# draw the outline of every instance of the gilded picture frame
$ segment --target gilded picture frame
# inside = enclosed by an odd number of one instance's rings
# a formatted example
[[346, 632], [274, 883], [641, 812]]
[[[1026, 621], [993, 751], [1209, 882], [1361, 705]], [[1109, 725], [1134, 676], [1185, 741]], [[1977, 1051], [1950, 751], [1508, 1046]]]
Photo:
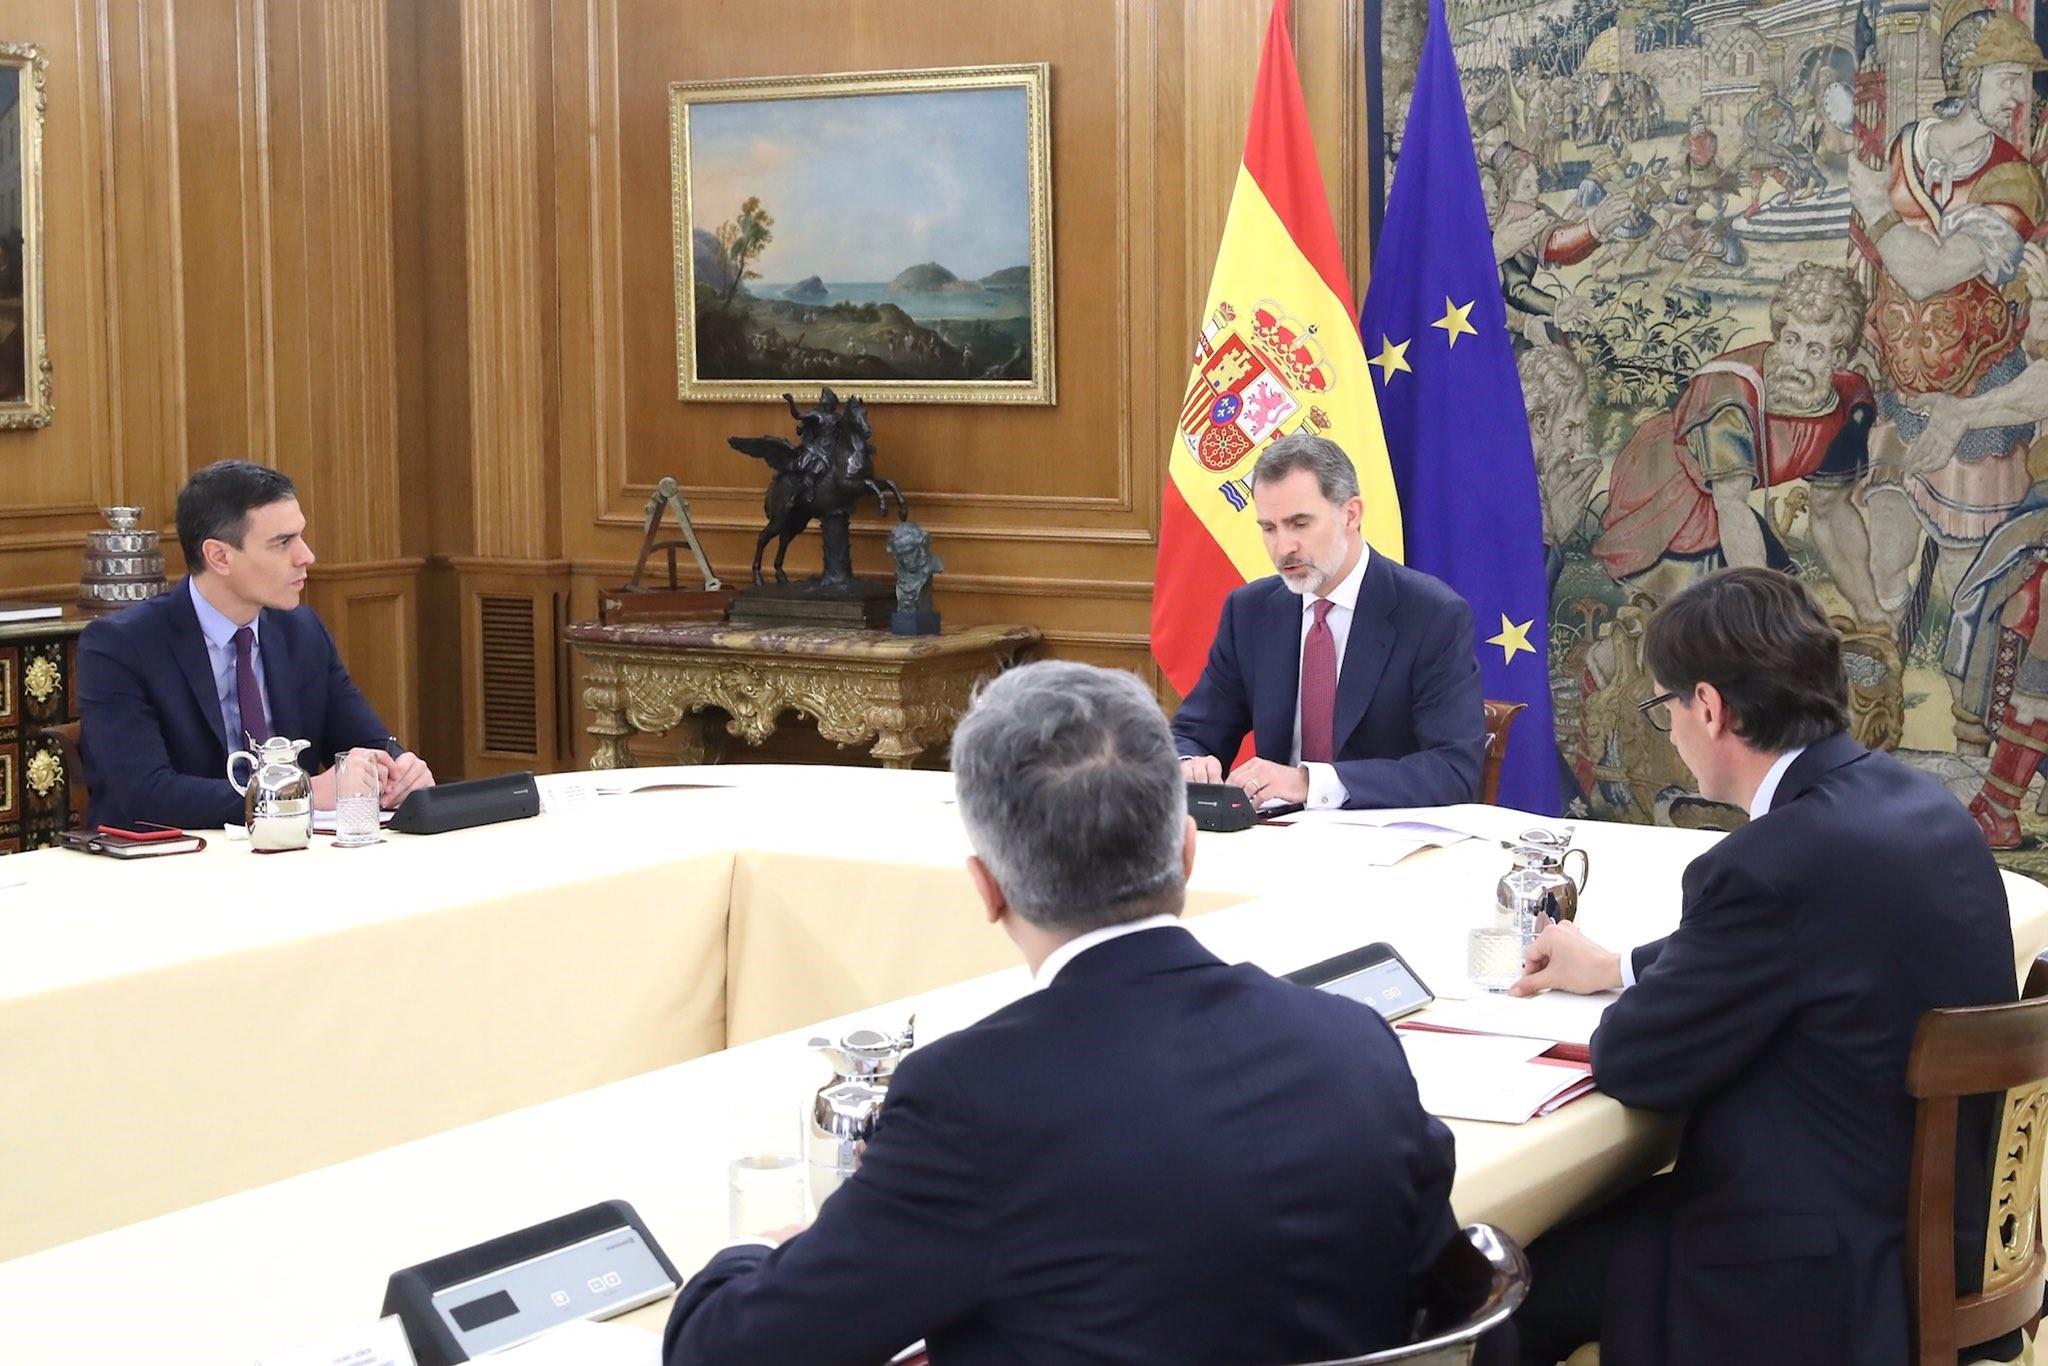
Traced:
[[43, 124], [47, 109], [47, 59], [37, 45], [0, 41], [0, 430], [44, 428], [51, 423], [54, 412], [52, 370], [46, 335], [42, 219], [42, 164]]
[[1056, 402], [1049, 138], [1049, 66], [1029, 64], [673, 83], [669, 90], [678, 399], [683, 400], [778, 400], [786, 390], [812, 396], [823, 385], [876, 402], [1049, 405]]

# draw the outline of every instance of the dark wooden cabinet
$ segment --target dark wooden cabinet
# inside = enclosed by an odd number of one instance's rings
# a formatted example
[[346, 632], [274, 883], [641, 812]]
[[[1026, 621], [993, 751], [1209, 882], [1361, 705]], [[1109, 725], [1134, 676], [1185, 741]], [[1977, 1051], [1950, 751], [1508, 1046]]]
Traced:
[[60, 741], [41, 733], [43, 728], [75, 720], [78, 716], [75, 685], [77, 640], [88, 619], [70, 617], [0, 625], [0, 854], [54, 845], [59, 831], [78, 823], [69, 801], [69, 775]]

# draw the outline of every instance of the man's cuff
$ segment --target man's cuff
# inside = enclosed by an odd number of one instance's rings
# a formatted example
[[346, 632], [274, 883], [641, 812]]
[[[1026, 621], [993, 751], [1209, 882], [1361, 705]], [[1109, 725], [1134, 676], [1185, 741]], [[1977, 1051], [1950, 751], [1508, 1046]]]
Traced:
[[1308, 774], [1308, 789], [1305, 808], [1311, 811], [1342, 808], [1349, 794], [1332, 764], [1312, 762], [1303, 765]]
[[1633, 960], [1635, 949], [1630, 947], [1619, 954], [1619, 970], [1623, 991], [1636, 985], [1636, 973]]

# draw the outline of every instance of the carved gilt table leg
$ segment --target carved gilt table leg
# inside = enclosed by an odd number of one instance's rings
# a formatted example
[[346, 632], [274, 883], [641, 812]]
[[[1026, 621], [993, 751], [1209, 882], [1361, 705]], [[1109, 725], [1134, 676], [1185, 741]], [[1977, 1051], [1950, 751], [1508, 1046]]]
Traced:
[[911, 724], [909, 717], [903, 707], [876, 708], [871, 715], [879, 737], [869, 751], [885, 768], [909, 769], [926, 746]]
[[615, 660], [605, 654], [591, 658], [589, 681], [583, 701], [593, 714], [593, 721], [585, 730], [598, 741], [589, 765], [593, 771], [633, 767], [634, 762], [627, 740], [633, 731], [626, 718], [626, 695], [620, 671]]

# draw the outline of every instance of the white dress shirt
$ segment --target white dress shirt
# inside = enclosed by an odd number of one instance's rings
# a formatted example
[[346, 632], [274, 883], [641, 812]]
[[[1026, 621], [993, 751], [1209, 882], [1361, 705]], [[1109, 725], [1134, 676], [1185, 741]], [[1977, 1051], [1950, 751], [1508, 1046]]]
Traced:
[[[195, 581], [188, 578], [188, 588], [200, 625], [214, 681], [229, 751], [240, 749], [245, 744], [235, 672], [235, 651], [233, 639], [238, 627], [201, 594]], [[263, 669], [259, 614], [249, 625], [252, 633], [251, 663], [267, 717], [272, 711]], [[257, 744], [271, 737], [253, 736]]]
[[[1370, 547], [1362, 542], [1360, 556], [1353, 570], [1326, 593], [1332, 607], [1325, 618], [1333, 639], [1339, 680], [1358, 596], [1371, 554]], [[1343, 806], [1348, 794], [1331, 763], [1301, 763], [1301, 731], [1300, 694], [1298, 686], [1289, 764], [1307, 768], [1308, 792], [1304, 806], [1310, 810], [1333, 809]], [[1320, 599], [1316, 594], [1302, 594], [1300, 640], [1303, 650], [1315, 620], [1314, 605]], [[1335, 736], [1333, 727], [1333, 744], [1341, 742], [1343, 737]]]
[[1034, 990], [1042, 990], [1050, 986], [1061, 969], [1080, 954], [1100, 944], [1134, 933], [1177, 926], [1181, 923], [1178, 915], [1163, 913], [1134, 921], [1103, 927], [1082, 933], [1055, 948], [1039, 966], [1034, 976]]
[[[1770, 811], [1777, 790], [1785, 773], [1806, 747], [1802, 746], [1781, 753], [1761, 781], [1749, 804], [1748, 813], [1752, 821], [1760, 819]], [[1636, 977], [1633, 965], [1633, 949], [1621, 954], [1620, 972], [1623, 989], [1634, 986]]]

